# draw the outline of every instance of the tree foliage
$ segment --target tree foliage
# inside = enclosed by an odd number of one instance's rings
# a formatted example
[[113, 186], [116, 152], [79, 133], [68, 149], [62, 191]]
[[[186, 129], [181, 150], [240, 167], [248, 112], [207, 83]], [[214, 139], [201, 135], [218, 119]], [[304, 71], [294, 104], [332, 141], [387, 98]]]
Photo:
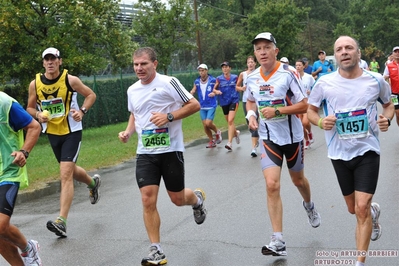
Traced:
[[340, 19], [345, 21], [347, 26], [354, 37], [357, 37], [362, 50], [362, 54], [366, 59], [370, 59], [373, 57], [381, 57], [386, 58], [392, 51], [393, 47], [399, 44], [398, 36], [399, 34], [399, 29], [397, 26], [399, 22], [399, 19], [397, 15], [399, 11], [399, 1], [391, 0], [365, 0], [352, 0], [343, 14]]
[[287, 57], [292, 61], [297, 59], [297, 57], [301, 56], [300, 47], [297, 47], [298, 39], [299, 34], [303, 32], [305, 24], [297, 22], [305, 21], [308, 8], [298, 8], [292, 0], [265, 1], [257, 1], [254, 12], [248, 15], [248, 19], [246, 19], [246, 33], [241, 40], [242, 40], [242, 47], [240, 51], [242, 55], [246, 55], [253, 54], [253, 47], [251, 42], [256, 35], [261, 32], [271, 32], [276, 39], [280, 51], [278, 57]]
[[298, 23], [298, 21], [306, 21], [306, 15], [309, 9], [304, 7], [300, 8], [295, 5], [294, 1], [285, 0], [269, 1], [264, 0], [250, 1], [241, 1], [223, 0], [215, 1], [209, 0], [207, 1], [202, 1], [199, 10], [201, 20], [205, 22], [201, 31], [201, 40], [202, 50], [205, 63], [209, 64], [215, 68], [224, 60], [232, 61], [236, 67], [241, 69], [245, 67], [246, 57], [253, 54], [253, 47], [251, 43], [252, 39], [260, 32], [269, 31], [275, 35], [282, 53], [286, 56], [294, 59], [302, 51], [302, 47], [298, 48], [298, 37], [303, 31], [306, 23]]
[[158, 58], [158, 68], [162, 70], [166, 75], [168, 67], [171, 63], [172, 57], [177, 55], [178, 51], [183, 50], [192, 50], [195, 46], [194, 35], [195, 37], [195, 23], [193, 19], [193, 10], [187, 0], [169, 0], [168, 5], [158, 0], [140, 0], [135, 6], [138, 11], [137, 15], [133, 18], [133, 24], [132, 26], [136, 33], [141, 39], [141, 45], [146, 46], [150, 46], [156, 50]]
[[201, 48], [203, 62], [207, 64], [208, 66], [216, 69], [220, 68], [220, 64], [225, 61], [229, 61], [234, 68], [237, 62], [236, 55], [239, 48], [239, 43], [240, 35], [244, 34], [244, 31], [242, 27], [240, 27], [238, 23], [234, 23], [232, 15], [228, 14], [224, 16], [231, 18], [228, 20], [224, 20], [223, 24], [229, 21], [230, 25], [235, 25], [237, 26], [227, 27], [220, 25], [221, 23], [216, 22], [213, 24], [209, 24], [201, 29], [201, 40], [202, 50]]
[[[393, 46], [398, 45], [399, 27], [398, 29], [399, 18], [394, 14], [399, 14], [399, 2], [395, 0], [283, 0], [255, 0], [252, 8], [242, 13], [237, 7], [246, 1], [220, 0], [201, 0], [199, 9], [200, 17], [205, 18], [207, 26], [201, 36], [203, 49], [207, 49], [206, 56], [210, 59], [218, 57], [220, 53], [235, 54], [236, 62], [240, 62], [244, 65], [246, 56], [252, 53], [250, 41], [258, 32], [269, 31], [275, 35], [280, 49], [280, 56], [286, 56], [293, 60], [300, 57], [308, 57], [312, 62], [317, 59], [317, 52], [321, 49], [332, 55], [334, 42], [339, 35], [350, 35], [358, 40], [362, 51], [363, 60], [369, 61], [373, 57], [377, 57], [381, 64], [391, 52]], [[231, 50], [227, 52], [216, 32], [226, 33], [230, 31], [233, 34], [229, 37]], [[240, 17], [236, 13], [245, 14], [245, 17]], [[241, 22], [236, 22], [238, 17]], [[229, 16], [234, 16], [234, 20]]]
[[63, 58], [63, 66], [75, 75], [91, 75], [111, 64], [116, 72], [119, 67], [125, 67], [131, 63], [131, 52], [134, 46], [131, 40], [131, 33], [122, 30], [121, 24], [116, 19], [119, 9], [118, 1], [87, 0], [83, 1], [69, 0], [44, 0], [32, 1], [0, 0], [1, 11], [0, 16], [0, 77], [2, 82], [11, 80], [15, 82], [27, 85], [30, 80], [34, 78], [34, 74], [42, 70], [42, 61], [41, 54], [45, 48], [52, 46], [59, 49]]
[[[119, 9], [118, 0], [87, 0], [83, 1], [49, 0], [28, 1], [0, 0], [0, 82], [12, 80], [26, 85], [42, 68], [41, 53], [46, 47], [55, 46], [62, 52], [64, 67], [69, 69], [71, 73], [78, 75], [89, 75], [111, 64], [114, 70], [131, 64], [131, 53], [134, 47], [133, 38], [140, 41], [140, 45], [151, 46], [158, 52], [160, 68], [165, 74], [168, 69], [187, 70], [194, 70], [199, 62], [197, 51], [201, 51], [202, 62], [213, 68], [219, 68], [222, 61], [229, 60], [235, 69], [245, 67], [245, 58], [253, 53], [251, 41], [258, 32], [271, 31], [276, 38], [280, 52], [279, 57], [286, 56], [292, 61], [301, 57], [308, 57], [311, 62], [317, 59], [317, 53], [321, 49], [332, 55], [335, 38], [341, 35], [350, 35], [358, 40], [362, 51], [362, 56], [367, 62], [374, 56], [382, 66], [394, 46], [399, 45], [399, 17], [399, 0], [197, 0], [198, 24], [193, 15], [193, 0], [141, 0], [135, 5], [138, 15], [132, 18], [133, 22], [131, 31], [125, 31], [117, 21]], [[197, 47], [196, 35], [197, 29], [200, 34], [200, 47]]]
[[255, 0], [242, 0], [238, 1], [232, 0], [201, 0], [198, 7], [199, 17], [199, 28], [201, 39], [201, 43], [202, 61], [210, 66], [210, 67], [218, 69], [223, 61], [229, 61], [234, 67], [241, 67], [243, 63], [242, 58], [237, 57], [240, 46], [240, 37], [245, 34], [245, 27], [243, 27], [242, 19], [246, 19], [248, 14], [252, 12], [255, 4]]

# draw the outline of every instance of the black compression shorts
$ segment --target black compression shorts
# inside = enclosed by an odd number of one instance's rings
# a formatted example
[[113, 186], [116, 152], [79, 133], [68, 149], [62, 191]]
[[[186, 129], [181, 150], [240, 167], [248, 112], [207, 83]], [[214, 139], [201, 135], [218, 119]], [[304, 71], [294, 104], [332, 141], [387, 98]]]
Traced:
[[73, 132], [63, 136], [48, 134], [48, 138], [52, 148], [55, 156], [58, 162], [64, 161], [71, 162], [77, 162], [78, 157], [82, 138], [82, 131], [76, 131], [78, 132]]
[[379, 155], [373, 151], [368, 151], [364, 155], [356, 157], [349, 161], [337, 160], [331, 160], [343, 195], [347, 196], [351, 194], [355, 191], [366, 192], [364, 193], [374, 194], [376, 189], [378, 178], [379, 169], [380, 163], [380, 155]]
[[14, 209], [16, 200], [17, 198], [19, 187], [19, 183], [8, 183], [0, 185], [0, 213], [2, 213], [6, 215], [11, 217], [12, 214]]

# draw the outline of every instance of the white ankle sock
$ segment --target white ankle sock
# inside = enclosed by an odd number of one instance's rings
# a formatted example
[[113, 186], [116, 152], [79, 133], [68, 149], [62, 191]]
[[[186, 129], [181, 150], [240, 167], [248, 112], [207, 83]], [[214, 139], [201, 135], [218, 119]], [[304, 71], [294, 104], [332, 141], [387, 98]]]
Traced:
[[283, 238], [283, 233], [281, 232], [274, 232], [273, 235], [273, 237], [274, 235], [276, 239], [282, 240]]
[[304, 202], [304, 206], [308, 209], [312, 209], [314, 205], [312, 201], [308, 202]]
[[161, 247], [160, 243], [152, 243], [151, 246], [155, 246], [160, 252], [163, 252]]

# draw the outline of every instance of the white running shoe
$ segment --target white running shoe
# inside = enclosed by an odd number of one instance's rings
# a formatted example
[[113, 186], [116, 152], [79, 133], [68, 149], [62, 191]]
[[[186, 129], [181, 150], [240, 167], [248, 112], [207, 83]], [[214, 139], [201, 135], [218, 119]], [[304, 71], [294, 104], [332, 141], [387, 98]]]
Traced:
[[314, 143], [313, 133], [311, 132], [308, 133], [308, 139], [309, 137], [310, 144]]
[[195, 208], [193, 206], [193, 213], [195, 222], [199, 225], [203, 223], [206, 218], [207, 212], [206, 207], [205, 209], [204, 202], [206, 197], [205, 192], [201, 189], [198, 188], [194, 190], [194, 193], [199, 199], [200, 197], [202, 204]]
[[40, 257], [39, 258], [39, 253], [40, 247], [37, 241], [33, 240], [29, 240], [28, 243], [31, 247], [29, 251], [28, 250], [28, 254], [26, 257], [22, 256], [22, 257], [24, 264], [24, 265], [35, 266], [42, 266], [42, 261]]
[[220, 130], [218, 130], [215, 136], [215, 140], [216, 144], [220, 144], [222, 141], [222, 134]]
[[305, 205], [304, 201], [303, 200], [303, 205], [307, 213], [308, 217], [308, 221], [310, 225], [314, 228], [316, 228], [320, 226], [321, 222], [321, 217], [317, 210], [316, 209], [313, 202], [313, 207], [310, 209], [306, 208]]
[[308, 140], [304, 140], [305, 143], [304, 148], [305, 149], [309, 149], [310, 147], [310, 142]]
[[229, 142], [225, 145], [225, 147], [228, 151], [232, 151], [232, 144], [233, 143]]
[[382, 233], [381, 226], [378, 221], [380, 214], [381, 211], [380, 208], [379, 204], [375, 202], [372, 202], [371, 205], [372, 224], [372, 229], [371, 240], [374, 241], [378, 240], [381, 236]]
[[167, 264], [167, 260], [165, 255], [162, 251], [158, 250], [156, 246], [150, 246], [150, 251], [148, 256], [142, 259], [141, 264], [141, 265], [146, 266], [159, 265], [163, 265]]
[[238, 144], [240, 144], [240, 131], [238, 130], [236, 130], [236, 136], [235, 137], [237, 145]]
[[271, 242], [267, 245], [263, 246], [261, 251], [263, 255], [269, 256], [267, 255], [278, 256], [286, 256], [287, 254], [286, 250], [286, 246], [285, 242], [279, 239], [275, 239], [277, 238], [273, 235], [271, 238]]

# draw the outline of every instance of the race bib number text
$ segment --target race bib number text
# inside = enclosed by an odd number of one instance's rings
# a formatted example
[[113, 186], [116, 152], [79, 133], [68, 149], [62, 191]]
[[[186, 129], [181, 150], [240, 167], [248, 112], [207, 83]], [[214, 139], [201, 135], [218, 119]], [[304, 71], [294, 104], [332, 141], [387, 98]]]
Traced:
[[337, 130], [340, 139], [361, 138], [367, 136], [368, 132], [368, 122], [367, 113], [366, 109], [357, 109], [351, 110], [336, 113], [336, 119], [337, 117], [336, 126]]
[[141, 137], [143, 145], [146, 149], [166, 149], [170, 147], [170, 137], [169, 133], [168, 128], [160, 128], [156, 129], [148, 129], [142, 130], [142, 134]]

